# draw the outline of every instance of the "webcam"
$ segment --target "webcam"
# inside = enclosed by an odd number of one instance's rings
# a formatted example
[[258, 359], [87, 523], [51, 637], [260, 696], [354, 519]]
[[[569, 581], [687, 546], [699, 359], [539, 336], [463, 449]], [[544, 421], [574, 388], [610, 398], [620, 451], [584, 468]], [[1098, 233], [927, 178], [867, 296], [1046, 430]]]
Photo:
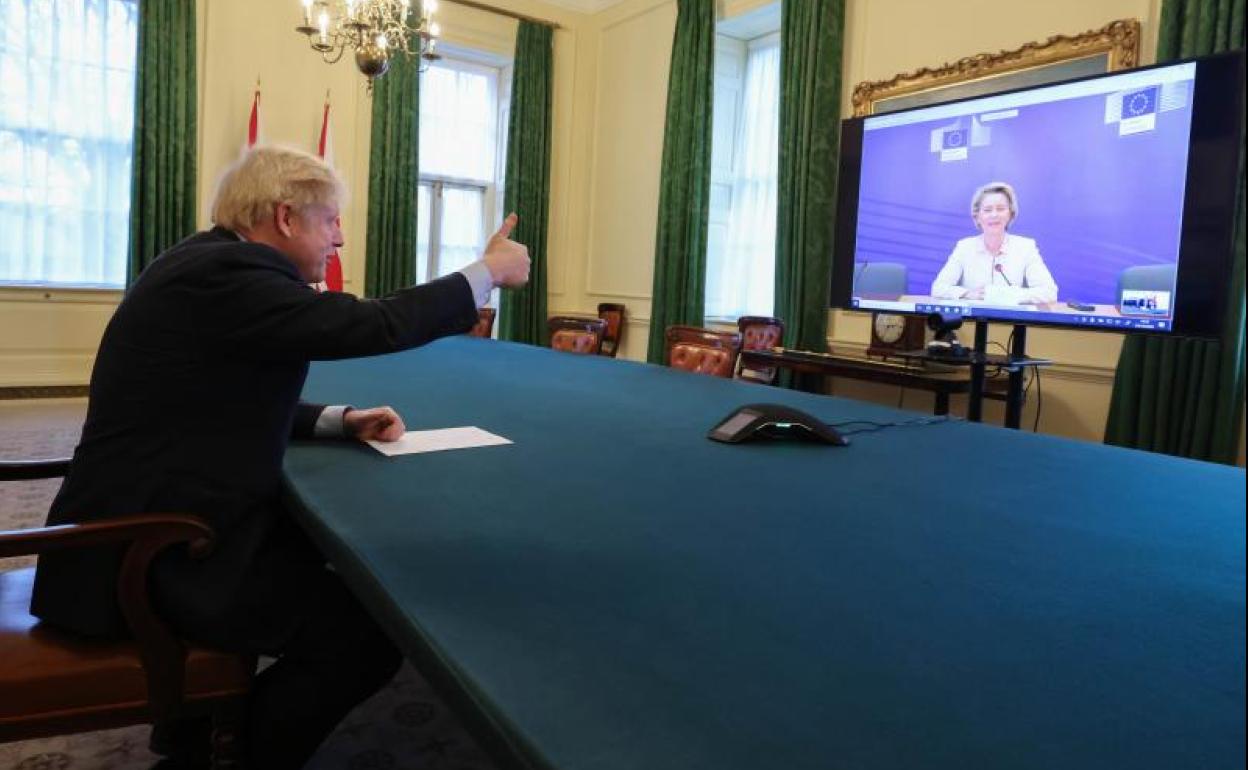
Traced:
[[955, 357], [962, 358], [968, 356], [968, 350], [961, 345], [957, 337], [956, 330], [961, 327], [963, 320], [961, 314], [934, 312], [927, 315], [927, 325], [935, 334], [935, 338], [929, 344], [927, 349], [929, 354], [946, 357]]
[[927, 327], [939, 335], [944, 334], [950, 334], [955, 330], [961, 327], [963, 320], [961, 314], [953, 313], [931, 312], [927, 317]]

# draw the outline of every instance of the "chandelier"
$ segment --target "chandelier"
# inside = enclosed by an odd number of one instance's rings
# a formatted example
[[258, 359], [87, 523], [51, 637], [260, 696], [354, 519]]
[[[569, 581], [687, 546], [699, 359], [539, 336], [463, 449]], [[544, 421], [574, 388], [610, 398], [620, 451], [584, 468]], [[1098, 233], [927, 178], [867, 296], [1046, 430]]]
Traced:
[[424, 61], [420, 69], [425, 69], [428, 62], [441, 58], [435, 51], [439, 28], [431, 18], [437, 7], [437, 0], [302, 0], [302, 22], [295, 30], [307, 37], [310, 47], [321, 55], [326, 63], [336, 63], [349, 50], [353, 51], [357, 68], [368, 80], [368, 88], [371, 93], [373, 79], [384, 75], [389, 68], [391, 56], [400, 53], [410, 58], [417, 57]]

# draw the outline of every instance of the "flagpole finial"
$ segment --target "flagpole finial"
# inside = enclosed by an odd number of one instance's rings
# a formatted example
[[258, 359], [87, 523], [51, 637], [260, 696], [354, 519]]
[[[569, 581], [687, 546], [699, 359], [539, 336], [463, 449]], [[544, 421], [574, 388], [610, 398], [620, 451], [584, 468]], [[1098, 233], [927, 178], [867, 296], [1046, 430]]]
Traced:
[[255, 90], [260, 92], [261, 88], [261, 79], [259, 75], [257, 75]]
[[325, 102], [327, 106], [330, 102], [330, 95], [331, 91], [327, 88], [325, 99]]

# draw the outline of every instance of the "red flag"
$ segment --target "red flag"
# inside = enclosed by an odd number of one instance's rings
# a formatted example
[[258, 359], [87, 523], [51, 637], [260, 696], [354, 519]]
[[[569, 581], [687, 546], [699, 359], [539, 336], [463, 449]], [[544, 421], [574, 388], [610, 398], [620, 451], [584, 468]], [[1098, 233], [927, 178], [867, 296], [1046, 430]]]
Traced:
[[323, 120], [318, 145], [318, 155], [328, 164], [332, 166], [333, 162], [329, 119], [330, 105], [327, 97], [323, 110]]
[[[330, 106], [328, 92], [323, 111], [323, 117], [318, 146], [318, 155], [328, 164], [332, 166], [332, 146], [330, 134]], [[324, 283], [326, 289], [339, 292], [343, 291], [343, 278], [341, 260], [336, 250], [327, 260]]]
[[261, 131], [260, 100], [261, 96], [259, 79], [257, 79], [256, 87], [253, 96], [253, 102], [250, 113], [247, 132], [246, 141], [244, 149], [249, 149], [255, 146], [259, 140]]

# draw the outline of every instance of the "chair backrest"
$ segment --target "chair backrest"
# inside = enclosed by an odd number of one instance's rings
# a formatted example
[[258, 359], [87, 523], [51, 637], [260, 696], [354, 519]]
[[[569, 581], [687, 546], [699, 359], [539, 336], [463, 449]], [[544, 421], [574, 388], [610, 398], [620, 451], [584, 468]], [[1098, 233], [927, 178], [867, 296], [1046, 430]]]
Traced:
[[606, 330], [607, 322], [599, 317], [591, 319], [568, 316], [554, 316], [547, 321], [550, 334], [550, 347], [555, 350], [579, 354], [595, 355], [599, 354]]
[[1177, 265], [1170, 265], [1139, 265], [1126, 268], [1120, 272], [1117, 283], [1116, 304], [1121, 305], [1123, 292], [1127, 290], [1173, 292], [1177, 273]]
[[601, 355], [615, 357], [619, 349], [625, 324], [626, 311], [625, 305], [617, 303], [599, 303], [598, 308], [598, 316], [605, 321], [607, 325], [601, 348]]
[[766, 350], [782, 345], [784, 329], [784, 324], [781, 319], [772, 317], [752, 316], [743, 316], [738, 319], [738, 327], [742, 337], [742, 350]]
[[488, 338], [492, 336], [492, 331], [496, 315], [496, 309], [488, 306], [479, 309], [479, 317], [477, 322], [468, 333], [469, 336]]
[[[35, 569], [29, 568], [0, 572], [0, 742], [87, 731], [212, 713], [219, 737], [214, 742], [214, 766], [227, 766], [237, 745], [230, 735], [242, 721], [255, 665], [255, 658], [184, 645], [154, 613], [147, 595], [148, 566], [159, 551], [177, 544], [188, 544], [193, 556], [205, 556], [212, 546], [213, 531], [197, 517], [175, 514], [139, 514], [85, 523], [0, 532], [0, 557], [104, 545], [125, 546], [118, 583], [118, 597], [133, 640], [102, 640], [82, 637], [47, 626], [28, 613]], [[0, 482], [59, 477], [67, 473], [69, 459], [0, 462]]]
[[[783, 345], [784, 322], [779, 318], [758, 316], [743, 316], [738, 319], [738, 327], [742, 337], [742, 350], [767, 350]], [[743, 364], [737, 368], [736, 376], [741, 379], [772, 385], [776, 378], [776, 367], [749, 368]]]
[[856, 262], [853, 292], [857, 295], [865, 294], [900, 295], [906, 294], [908, 282], [908, 269], [904, 264], [892, 262]]
[[693, 326], [675, 325], [666, 329], [666, 360], [670, 367], [698, 373], [727, 378], [732, 377], [741, 347], [741, 334], [737, 332], [723, 332]]

